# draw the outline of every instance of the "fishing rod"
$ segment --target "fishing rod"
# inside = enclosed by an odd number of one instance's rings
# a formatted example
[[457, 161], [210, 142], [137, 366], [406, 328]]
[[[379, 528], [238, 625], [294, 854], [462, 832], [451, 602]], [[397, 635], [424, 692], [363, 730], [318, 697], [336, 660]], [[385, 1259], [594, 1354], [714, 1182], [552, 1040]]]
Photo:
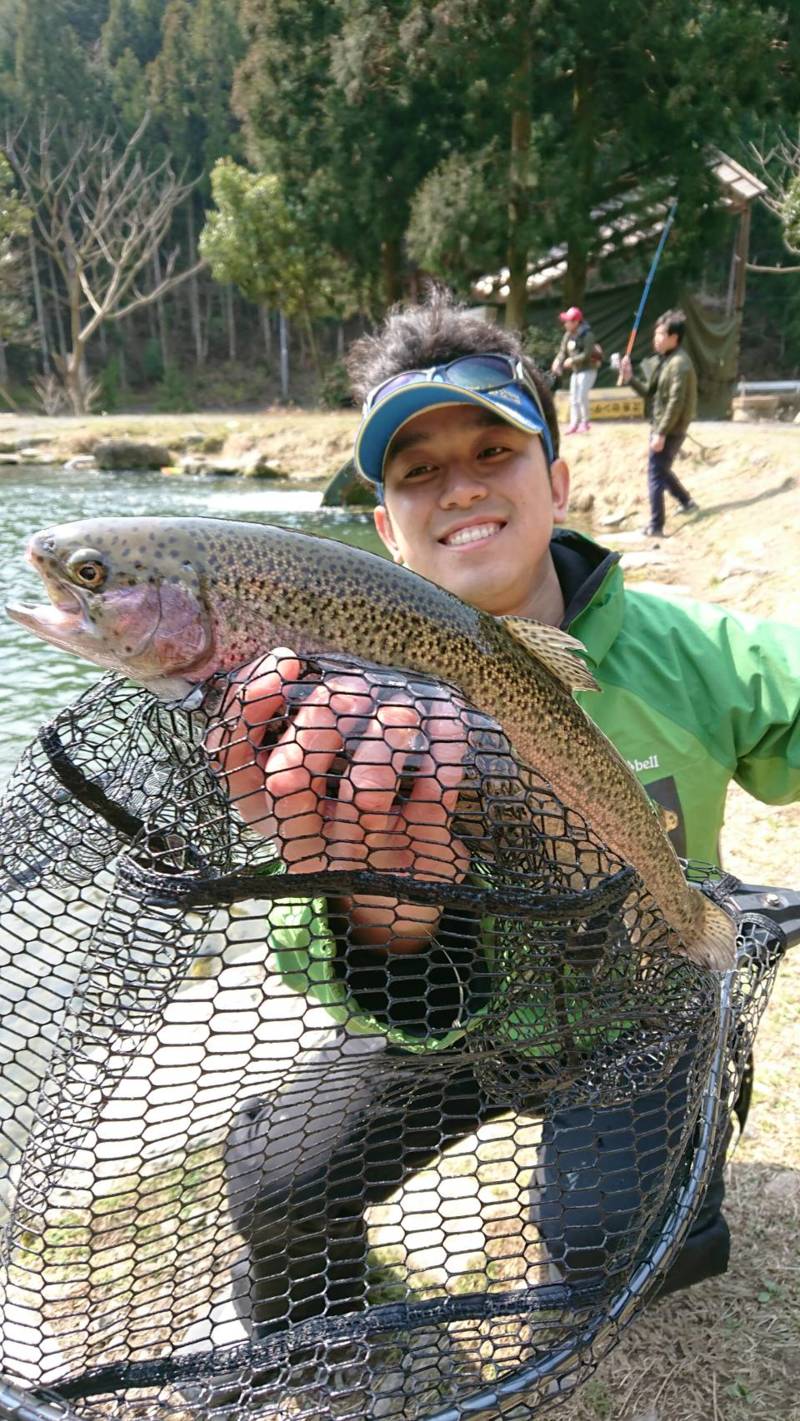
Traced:
[[[644, 310], [661, 256], [675, 217], [678, 199], [674, 199], [671, 205], [660, 236], [659, 240], [645, 283], [625, 350], [624, 357], [630, 357], [640, 326]], [[618, 383], [622, 383], [621, 375]]]

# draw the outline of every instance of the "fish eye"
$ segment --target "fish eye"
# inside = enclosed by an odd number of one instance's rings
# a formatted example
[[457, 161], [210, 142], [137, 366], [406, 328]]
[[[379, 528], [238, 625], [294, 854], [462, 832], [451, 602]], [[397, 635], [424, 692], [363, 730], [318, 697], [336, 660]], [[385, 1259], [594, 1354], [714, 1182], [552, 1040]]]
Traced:
[[71, 580], [84, 587], [95, 590], [103, 586], [108, 576], [108, 569], [105, 561], [100, 554], [93, 550], [87, 549], [81, 549], [72, 554], [66, 561], [66, 570]]

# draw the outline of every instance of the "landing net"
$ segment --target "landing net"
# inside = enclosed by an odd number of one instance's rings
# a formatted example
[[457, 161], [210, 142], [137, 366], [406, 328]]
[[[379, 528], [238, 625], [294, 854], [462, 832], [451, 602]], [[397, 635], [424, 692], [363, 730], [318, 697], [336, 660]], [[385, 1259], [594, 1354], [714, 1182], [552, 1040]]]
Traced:
[[[148, 693], [110, 676], [44, 729], [21, 759], [5, 795], [0, 846], [0, 1142], [4, 1247], [0, 1263], [0, 1409], [18, 1421], [36, 1418], [395, 1418], [528, 1417], [555, 1406], [584, 1380], [669, 1272], [730, 1135], [730, 1114], [777, 965], [779, 932], [743, 919], [738, 970], [721, 979], [683, 960], [641, 883], [512, 751], [502, 731], [446, 686], [331, 660], [296, 670], [281, 703], [249, 704], [245, 732], [235, 686], [194, 711], [166, 708]], [[294, 774], [306, 775], [263, 795], [260, 772]], [[223, 724], [240, 725], [232, 747], [220, 739]]]

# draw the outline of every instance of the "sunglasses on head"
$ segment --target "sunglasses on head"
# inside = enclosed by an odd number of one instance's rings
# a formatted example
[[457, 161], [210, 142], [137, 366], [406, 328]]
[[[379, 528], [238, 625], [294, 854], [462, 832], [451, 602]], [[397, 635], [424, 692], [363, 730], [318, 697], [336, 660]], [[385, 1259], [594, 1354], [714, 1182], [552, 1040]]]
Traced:
[[441, 382], [478, 393], [491, 393], [512, 384], [519, 384], [530, 394], [545, 425], [547, 423], [537, 390], [519, 358], [498, 352], [479, 355], [461, 356], [446, 364], [422, 369], [403, 371], [372, 388], [368, 393], [363, 405], [363, 415], [367, 414], [391, 394], [408, 385], [422, 381]]

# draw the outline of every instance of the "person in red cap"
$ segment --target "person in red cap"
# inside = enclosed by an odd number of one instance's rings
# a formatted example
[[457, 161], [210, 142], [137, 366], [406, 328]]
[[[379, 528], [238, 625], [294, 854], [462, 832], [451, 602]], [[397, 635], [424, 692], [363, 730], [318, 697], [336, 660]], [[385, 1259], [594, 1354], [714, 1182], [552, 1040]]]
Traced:
[[581, 309], [576, 306], [572, 306], [558, 315], [564, 331], [560, 347], [551, 367], [553, 373], [560, 376], [566, 372], [570, 374], [570, 421], [563, 433], [570, 434], [590, 431], [589, 408], [589, 393], [596, 379], [597, 367], [595, 354], [596, 344], [592, 330]]

